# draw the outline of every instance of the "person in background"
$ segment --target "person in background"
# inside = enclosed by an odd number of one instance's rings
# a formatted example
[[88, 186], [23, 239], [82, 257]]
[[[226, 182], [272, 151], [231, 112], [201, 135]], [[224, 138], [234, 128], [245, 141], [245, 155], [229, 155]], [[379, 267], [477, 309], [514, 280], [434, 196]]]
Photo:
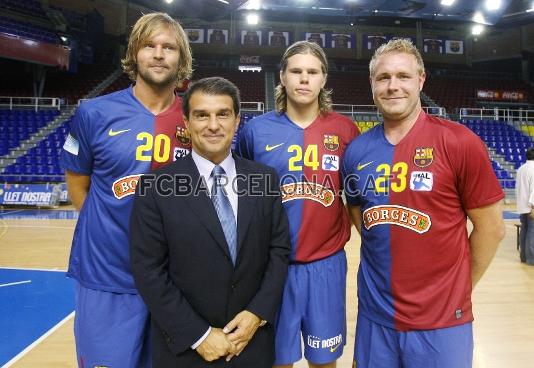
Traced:
[[521, 225], [520, 232], [520, 261], [529, 265], [534, 265], [534, 177], [534, 148], [529, 148], [526, 153], [526, 157], [527, 161], [518, 169], [516, 179], [516, 199], [517, 211], [520, 216]]

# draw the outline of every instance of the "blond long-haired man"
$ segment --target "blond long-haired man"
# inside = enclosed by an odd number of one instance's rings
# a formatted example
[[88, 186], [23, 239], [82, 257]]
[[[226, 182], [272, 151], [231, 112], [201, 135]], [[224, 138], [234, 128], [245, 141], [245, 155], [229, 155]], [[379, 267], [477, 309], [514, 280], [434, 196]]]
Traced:
[[76, 313], [74, 329], [79, 367], [150, 367], [150, 359], [148, 339], [149, 317], [146, 307], [138, 294], [131, 274], [129, 256], [128, 226], [133, 196], [139, 176], [189, 153], [190, 139], [184, 126], [181, 99], [175, 95], [175, 88], [192, 74], [192, 58], [187, 37], [179, 23], [165, 13], [151, 13], [141, 17], [133, 27], [123, 67], [134, 83], [126, 89], [90, 100], [80, 105], [71, 123], [71, 130], [63, 148], [62, 157], [70, 198], [80, 214], [74, 235], [67, 275], [76, 280]]
[[340, 162], [347, 145], [358, 133], [358, 129], [350, 119], [332, 111], [330, 93], [325, 87], [328, 70], [327, 58], [321, 47], [313, 42], [301, 41], [293, 44], [285, 52], [281, 60], [280, 83], [276, 89], [276, 110], [255, 118], [245, 126], [238, 139], [237, 152], [242, 156], [274, 167], [281, 178], [280, 185], [283, 193], [283, 202], [289, 218], [292, 249], [288, 274], [276, 327], [275, 366], [290, 367], [302, 357], [301, 344], [301, 334], [304, 342], [304, 355], [311, 367], [335, 367], [336, 361], [342, 354], [346, 336], [345, 304], [346, 258], [344, 247], [350, 236], [350, 222], [339, 193], [342, 188], [340, 172]]
[[[472, 367], [473, 345], [471, 292], [487, 268], [504, 234], [501, 202], [504, 194], [493, 172], [485, 145], [477, 136], [463, 125], [425, 114], [421, 106], [420, 95], [426, 76], [423, 61], [418, 50], [408, 39], [395, 39], [378, 48], [370, 62], [370, 82], [374, 100], [385, 121], [353, 141], [348, 147], [343, 161], [347, 198], [351, 216], [362, 239], [360, 266], [358, 274], [358, 310], [354, 364], [359, 368], [389, 368], [393, 367], [416, 368], [468, 368]], [[467, 217], [473, 224], [473, 231], [467, 235]]]

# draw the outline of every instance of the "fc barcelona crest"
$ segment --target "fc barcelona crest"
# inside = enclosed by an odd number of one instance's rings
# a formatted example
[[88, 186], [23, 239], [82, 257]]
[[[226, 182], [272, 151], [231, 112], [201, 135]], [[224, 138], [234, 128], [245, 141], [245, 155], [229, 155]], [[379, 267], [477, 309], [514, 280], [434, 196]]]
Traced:
[[336, 135], [332, 135], [326, 134], [325, 133], [323, 142], [326, 149], [332, 151], [337, 151], [339, 148], [339, 137]]
[[181, 143], [187, 146], [191, 144], [191, 137], [189, 132], [186, 127], [177, 126], [176, 129], [176, 137], [180, 143]]
[[195, 42], [199, 40], [200, 36], [199, 31], [196, 29], [189, 29], [188, 31], [187, 29], [187, 34], [190, 41]]
[[428, 166], [432, 164], [433, 160], [433, 148], [429, 147], [421, 147], [415, 149], [414, 162], [415, 165], [421, 168], [427, 167]]

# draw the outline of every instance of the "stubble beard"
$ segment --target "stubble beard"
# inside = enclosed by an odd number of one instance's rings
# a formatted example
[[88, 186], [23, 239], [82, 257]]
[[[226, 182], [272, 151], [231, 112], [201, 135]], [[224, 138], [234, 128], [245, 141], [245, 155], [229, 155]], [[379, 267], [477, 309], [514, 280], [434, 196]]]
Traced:
[[153, 77], [152, 73], [149, 72], [151, 71], [139, 69], [138, 72], [139, 77], [148, 85], [152, 87], [158, 88], [162, 88], [167, 87], [170, 85], [176, 85], [178, 80], [178, 69], [172, 70], [162, 79], [158, 79]]

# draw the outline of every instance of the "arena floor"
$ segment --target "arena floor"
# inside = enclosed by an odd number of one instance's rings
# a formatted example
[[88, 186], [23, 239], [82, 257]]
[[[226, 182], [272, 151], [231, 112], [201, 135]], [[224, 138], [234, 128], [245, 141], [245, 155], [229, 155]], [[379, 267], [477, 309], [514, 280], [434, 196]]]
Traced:
[[[22, 368], [76, 367], [76, 362], [73, 338], [73, 317], [72, 282], [62, 276], [67, 266], [70, 245], [77, 215], [70, 207], [63, 207], [59, 210], [0, 209], [0, 366]], [[532, 367], [532, 350], [534, 346], [534, 268], [520, 263], [516, 246], [516, 230], [517, 216], [510, 212], [505, 212], [507, 234], [490, 268], [474, 292], [475, 332], [475, 368], [523, 368]], [[348, 341], [338, 367], [351, 367], [353, 351], [356, 310], [356, 273], [359, 260], [359, 237], [353, 230], [353, 236], [346, 248], [349, 262], [347, 297]], [[295, 367], [307, 367], [302, 359]]]

